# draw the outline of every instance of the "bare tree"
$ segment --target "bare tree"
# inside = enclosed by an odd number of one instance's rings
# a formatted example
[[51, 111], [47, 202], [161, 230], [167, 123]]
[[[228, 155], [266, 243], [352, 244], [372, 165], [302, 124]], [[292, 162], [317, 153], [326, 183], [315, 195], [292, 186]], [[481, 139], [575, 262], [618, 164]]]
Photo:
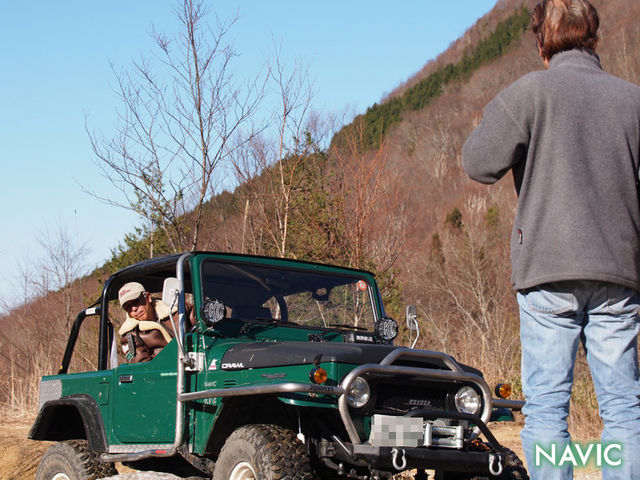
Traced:
[[508, 245], [508, 228], [487, 215], [485, 198], [471, 197], [463, 208], [465, 221], [459, 224], [448, 223], [442, 231], [432, 237], [430, 253], [414, 259], [416, 278], [406, 288], [418, 297], [418, 306], [425, 325], [425, 336], [421, 339], [423, 347], [433, 343], [462, 361], [481, 368], [488, 378], [498, 378], [503, 375], [514, 379], [519, 375], [517, 360], [519, 354], [517, 308], [510, 286], [508, 256], [503, 254]]
[[[28, 413], [32, 415], [37, 405], [37, 393], [40, 376], [55, 372], [64, 349], [65, 333], [69, 328], [74, 313], [82, 302], [83, 282], [78, 280], [86, 273], [86, 246], [77, 240], [77, 236], [60, 224], [52, 229], [45, 229], [38, 238], [42, 250], [35, 261], [28, 256], [18, 263], [18, 272], [14, 279], [16, 303], [4, 306], [10, 313], [0, 316], [0, 369], [7, 374], [0, 382], [0, 410], [7, 407], [12, 415]], [[76, 357], [87, 363], [92, 360], [86, 358], [82, 349], [78, 348]], [[51, 331], [60, 331], [62, 335], [51, 336]]]
[[[73, 294], [75, 290], [72, 283], [86, 274], [86, 258], [89, 251], [86, 244], [78, 242], [77, 236], [70, 233], [68, 229], [59, 224], [54, 230], [47, 229], [40, 235], [39, 242], [43, 250], [43, 256], [39, 265], [39, 271], [41, 275], [34, 277], [35, 285], [43, 298], [49, 291], [58, 290], [62, 295], [64, 309], [63, 314], [66, 328], [69, 327], [73, 318], [74, 310]], [[79, 296], [83, 295], [80, 289]]]
[[[23, 362], [27, 374], [31, 374], [31, 364], [32, 356], [28, 352], [29, 338], [20, 332], [31, 331], [34, 325], [29, 309], [30, 303], [34, 296], [33, 276], [34, 272], [33, 262], [28, 252], [23, 259], [17, 260], [17, 272], [12, 280], [15, 287], [13, 294], [14, 302], [1, 305], [11, 316], [11, 322], [7, 316], [0, 326], [0, 344], [4, 353], [8, 352], [8, 347], [11, 346]], [[12, 357], [5, 357], [6, 360], [12, 361]]]
[[118, 95], [123, 107], [118, 113], [119, 123], [112, 138], [105, 138], [88, 131], [97, 163], [111, 183], [124, 194], [122, 199], [108, 199], [90, 192], [108, 203], [133, 210], [146, 220], [149, 235], [157, 228], [164, 234], [171, 250], [195, 250], [198, 246], [204, 204], [216, 185], [217, 168], [234, 150], [253, 138], [254, 132], [251, 122], [262, 97], [263, 87], [258, 77], [243, 87], [235, 85], [230, 66], [236, 53], [225, 39], [237, 18], [224, 22], [217, 18], [214, 27], [206, 22], [207, 10], [201, 0], [181, 0], [176, 12], [181, 25], [181, 32], [173, 38], [153, 31], [152, 36], [158, 51], [151, 60], [144, 59], [133, 63], [132, 70], [114, 71], [118, 84]]
[[259, 234], [264, 233], [278, 256], [285, 257], [289, 252], [289, 231], [293, 204], [304, 179], [301, 171], [306, 161], [310, 161], [310, 155], [319, 151], [319, 143], [330, 129], [311, 108], [313, 92], [307, 69], [297, 60], [291, 68], [287, 68], [276, 48], [269, 71], [268, 80], [269, 91], [275, 98], [276, 107], [268, 129], [261, 135], [255, 137], [238, 150], [232, 161], [238, 180], [246, 185], [248, 194], [245, 203], [243, 234], [243, 249], [247, 222], [251, 220], [250, 212], [254, 212], [259, 224]]
[[[379, 149], [369, 152], [365, 148], [365, 128], [363, 119], [360, 117], [355, 119], [352, 125], [342, 133], [341, 139], [334, 143], [332, 152], [336, 160], [336, 167], [338, 178], [336, 195], [342, 199], [342, 216], [345, 228], [345, 241], [349, 248], [343, 249], [348, 252], [350, 266], [365, 268], [365, 260], [372, 260], [373, 246], [378, 253], [376, 260], [379, 267], [388, 268], [393, 264], [403, 245], [404, 217], [401, 203], [398, 196], [398, 185], [388, 175], [386, 168], [389, 161], [388, 138], [381, 139]], [[380, 240], [389, 240], [384, 242], [380, 246]]]
[[452, 128], [451, 121], [455, 116], [457, 108], [450, 106], [447, 114], [437, 111], [425, 119], [418, 118], [406, 121], [402, 126], [401, 132], [406, 143], [408, 153], [415, 159], [415, 163], [423, 167], [429, 181], [439, 189], [450, 188], [450, 184], [447, 180], [451, 170], [456, 164], [456, 160], [459, 150], [455, 132]]
[[637, 84], [640, 77], [640, 62], [637, 57], [634, 46], [637, 46], [640, 40], [640, 29], [636, 25], [632, 32], [631, 27], [628, 29], [622, 29], [615, 44], [615, 56], [617, 67], [620, 71], [620, 75], [627, 80]]

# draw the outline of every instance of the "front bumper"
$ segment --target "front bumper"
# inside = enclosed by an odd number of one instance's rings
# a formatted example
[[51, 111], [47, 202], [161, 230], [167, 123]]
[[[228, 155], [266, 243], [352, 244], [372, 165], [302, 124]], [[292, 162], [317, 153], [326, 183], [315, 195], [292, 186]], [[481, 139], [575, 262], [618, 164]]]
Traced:
[[[341, 451], [348, 454], [343, 459], [355, 465], [361, 465], [366, 464], [370, 468], [387, 471], [401, 471], [414, 468], [466, 472], [470, 472], [480, 475], [500, 475], [506, 460], [506, 450], [500, 444], [483, 421], [478, 416], [469, 414], [452, 412], [447, 415], [450, 419], [466, 421], [476, 424], [479, 431], [484, 435], [486, 442], [466, 442], [464, 448], [455, 448], [390, 446], [378, 446], [365, 443], [354, 444], [350, 443], [344, 445]], [[443, 412], [425, 410], [412, 411], [411, 416], [420, 417], [425, 419], [441, 417]]]
[[374, 469], [386, 471], [401, 471], [412, 468], [468, 472], [481, 475], [490, 475], [494, 472], [499, 472], [504, 464], [504, 454], [489, 452], [463, 451], [459, 450], [398, 447], [376, 447], [362, 444], [352, 446], [355, 459], [362, 460]]

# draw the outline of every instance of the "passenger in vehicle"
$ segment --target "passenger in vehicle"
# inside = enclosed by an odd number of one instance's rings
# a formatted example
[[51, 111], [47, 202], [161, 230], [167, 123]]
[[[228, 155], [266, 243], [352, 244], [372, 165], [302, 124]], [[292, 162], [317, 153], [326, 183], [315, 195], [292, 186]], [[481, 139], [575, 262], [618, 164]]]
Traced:
[[[143, 285], [137, 282], [129, 282], [121, 287], [118, 294], [118, 299], [121, 306], [126, 313], [125, 320], [119, 329], [122, 350], [128, 362], [133, 363], [148, 361], [154, 358], [171, 340], [175, 335], [171, 319], [171, 310], [162, 301], [151, 297], [150, 292], [146, 291]], [[188, 305], [188, 317], [191, 324], [193, 324], [193, 309]], [[173, 314], [175, 325], [178, 321], [175, 308]]]

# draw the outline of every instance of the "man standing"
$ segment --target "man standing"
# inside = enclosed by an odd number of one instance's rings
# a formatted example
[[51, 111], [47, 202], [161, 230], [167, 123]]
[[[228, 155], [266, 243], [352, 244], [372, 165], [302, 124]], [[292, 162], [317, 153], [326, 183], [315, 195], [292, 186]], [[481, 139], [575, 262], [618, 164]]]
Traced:
[[620, 466], [603, 465], [603, 479], [640, 479], [640, 390], [637, 342], [640, 300], [640, 206], [639, 183], [640, 132], [640, 88], [604, 72], [596, 52], [599, 19], [595, 8], [586, 0], [544, 0], [534, 8], [531, 25], [546, 70], [529, 73], [504, 90], [484, 108], [482, 123], [468, 137], [462, 152], [463, 167], [471, 178], [490, 185], [512, 170], [519, 199], [511, 240], [512, 282], [516, 291], [520, 309], [525, 426], [521, 435], [531, 479], [572, 479], [572, 464], [554, 465], [536, 450], [550, 451], [555, 445], [558, 460], [571, 440], [567, 428], [574, 362], [580, 340], [584, 344], [604, 424], [601, 449], [614, 444], [616, 453], [609, 459]]

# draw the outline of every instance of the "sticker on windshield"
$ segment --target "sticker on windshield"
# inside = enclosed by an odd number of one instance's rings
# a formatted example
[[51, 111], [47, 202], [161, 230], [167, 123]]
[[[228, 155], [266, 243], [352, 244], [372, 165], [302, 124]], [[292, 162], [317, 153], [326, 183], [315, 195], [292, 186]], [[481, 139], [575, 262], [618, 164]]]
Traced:
[[359, 280], [357, 283], [358, 290], [363, 291], [367, 290], [367, 285], [365, 281], [363, 280]]

